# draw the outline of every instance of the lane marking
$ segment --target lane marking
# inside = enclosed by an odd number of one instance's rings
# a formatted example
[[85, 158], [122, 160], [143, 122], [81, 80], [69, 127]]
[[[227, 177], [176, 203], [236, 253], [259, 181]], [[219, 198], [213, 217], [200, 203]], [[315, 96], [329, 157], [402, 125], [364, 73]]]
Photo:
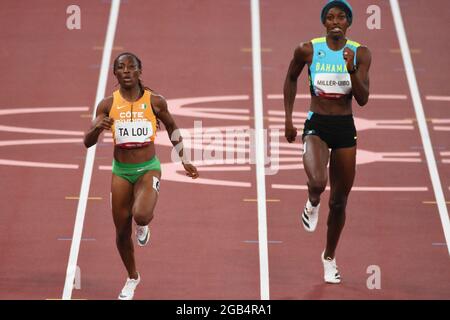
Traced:
[[[245, 202], [256, 202], [259, 200], [257, 199], [246, 199], [246, 198], [242, 200]], [[279, 202], [282, 200], [278, 199], [266, 199], [266, 202]]]
[[9, 146], [29, 145], [44, 144], [56, 144], [77, 143], [83, 143], [83, 139], [79, 138], [73, 138], [65, 139], [67, 138], [63, 138], [61, 139], [37, 139], [15, 140], [4, 140], [0, 141], [0, 147]]
[[[373, 192], [377, 191], [382, 192], [421, 192], [428, 191], [427, 187], [364, 187], [353, 186], [351, 191], [356, 191]], [[277, 189], [281, 189], [302, 190], [308, 190], [307, 185], [299, 185], [279, 184], [272, 184], [272, 188]], [[326, 189], [328, 192], [331, 188], [327, 185]]]
[[[441, 157], [446, 157], [450, 156], [450, 152], [441, 152]], [[441, 160], [443, 164], [444, 162], [445, 164], [450, 163], [450, 159], [443, 159]]]
[[248, 121], [249, 117], [248, 113], [242, 110], [247, 110], [244, 108], [229, 108], [193, 107], [196, 104], [208, 103], [208, 106], [215, 102], [245, 101], [250, 99], [248, 95], [231, 95], [229, 96], [218, 96], [196, 97], [172, 99], [167, 100], [167, 104], [170, 105], [171, 110], [171, 114], [189, 117], [196, 119], [201, 118], [215, 119], [234, 120]]
[[[253, 48], [241, 48], [241, 51], [247, 53], [253, 52]], [[260, 48], [260, 52], [271, 52], [273, 51], [272, 48]]]
[[[73, 239], [69, 237], [60, 237], [62, 238], [57, 238], [58, 241], [70, 241]], [[94, 238], [81, 238], [81, 241], [96, 241], [96, 239]]]
[[[424, 121], [427, 122], [431, 122], [434, 120], [431, 118], [424, 118]], [[413, 122], [417, 122], [420, 120], [416, 119], [410, 119], [406, 118], [405, 120], [409, 120]]]
[[78, 165], [72, 164], [46, 163], [42, 162], [20, 161], [16, 160], [0, 159], [0, 165], [16, 166], [23, 167], [45, 168], [67, 169], [78, 169], [79, 167]]
[[[81, 198], [77, 196], [67, 196], [66, 195], [65, 200], [78, 200]], [[87, 200], [101, 200], [104, 198], [100, 197], [88, 197]]]
[[[268, 243], [271, 244], [279, 244], [283, 243], [283, 241], [273, 240], [269, 240]], [[259, 241], [257, 240], [245, 240], [242, 242], [247, 243], [259, 243]]]
[[435, 126], [432, 128], [436, 131], [450, 131], [450, 127], [439, 126]]
[[80, 107], [53, 107], [31, 108], [24, 108], [16, 109], [12, 108], [8, 109], [1, 109], [0, 112], [0, 116], [6, 115], [21, 114], [39, 113], [54, 112], [75, 112], [88, 111], [90, 107], [82, 106]]
[[450, 101], [450, 96], [426, 96], [426, 100], [433, 101], [446, 101], [446, 102]]
[[[425, 115], [417, 81], [415, 76], [413, 63], [409, 46], [398, 1], [399, 0], [390, 0], [390, 2], [400, 46], [412, 99], [418, 123], [427, 163], [431, 179], [441, 221], [445, 237], [447, 244], [450, 244], [450, 221], [447, 208], [445, 204], [445, 199], [435, 159], [427, 125], [425, 119]], [[450, 245], [448, 245], [448, 252], [450, 256]]]
[[41, 129], [25, 127], [8, 126], [0, 125], [0, 131], [8, 132], [23, 133], [40, 134], [61, 135], [82, 136], [83, 136], [83, 132], [79, 131], [60, 130], [48, 129]]
[[267, 233], [267, 225], [266, 198], [264, 158], [265, 152], [264, 138], [263, 109], [262, 75], [261, 50], [260, 13], [259, 4], [259, 0], [251, 0], [251, 21], [252, 43], [253, 90], [254, 102], [255, 131], [256, 165], [257, 198], [258, 200], [258, 228], [259, 250], [260, 274], [260, 290], [261, 300], [270, 300], [269, 277], [268, 252]]
[[[424, 201], [421, 203], [426, 204], [437, 204], [437, 202], [435, 201]], [[450, 204], [450, 201], [447, 201], [444, 203], [449, 204]]]
[[[370, 99], [381, 100], [406, 100], [408, 99], [407, 95], [395, 94], [370, 94]], [[283, 95], [281, 94], [270, 94], [266, 96], [269, 99], [283, 99]], [[310, 99], [312, 95], [308, 94], [297, 94], [295, 99]]]
[[[67, 269], [65, 282], [62, 299], [71, 299], [73, 289], [81, 238], [90, 185], [96, 148], [96, 144], [87, 150], [87, 154], [85, 164], [80, 192], [80, 198], [78, 204], [74, 228]], [[112, 0], [104, 47], [97, 90], [96, 94], [95, 105], [92, 116], [92, 120], [95, 120], [96, 111], [98, 104], [105, 96], [107, 80], [109, 69], [115, 33], [118, 17], [120, 5], [120, 0]]]
[[[96, 159], [99, 160], [109, 160], [110, 158], [111, 157], [97, 156]], [[75, 157], [73, 158], [75, 159], [86, 159], [86, 156], [77, 156]]]

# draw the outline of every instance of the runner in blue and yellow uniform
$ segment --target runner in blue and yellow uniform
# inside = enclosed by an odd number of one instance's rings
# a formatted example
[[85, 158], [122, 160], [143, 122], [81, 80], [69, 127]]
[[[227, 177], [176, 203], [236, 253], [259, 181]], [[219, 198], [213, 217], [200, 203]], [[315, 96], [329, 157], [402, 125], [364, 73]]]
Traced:
[[89, 131], [85, 134], [84, 143], [87, 148], [97, 143], [100, 133], [104, 130], [112, 130], [114, 142], [114, 154], [112, 172], [111, 197], [113, 218], [116, 229], [116, 245], [128, 273], [128, 278], [119, 296], [123, 300], [131, 300], [134, 295], [134, 291], [140, 280], [140, 275], [136, 269], [133, 242], [131, 237], [133, 219], [136, 224], [136, 235], [138, 245], [143, 246], [148, 243], [150, 236], [149, 224], [152, 219], [159, 192], [161, 173], [160, 163], [156, 155], [154, 143], [158, 120], [162, 121], [173, 144], [179, 152], [186, 174], [193, 179], [198, 177], [197, 169], [185, 159], [183, 152], [182, 139], [177, 131], [176, 139], [171, 139], [172, 135], [178, 128], [169, 111], [164, 97], [143, 86], [140, 79], [142, 68], [141, 61], [133, 53], [122, 53], [114, 61], [114, 73], [119, 83], [120, 87], [113, 95], [102, 100], [97, 107], [96, 116]]
[[297, 134], [292, 118], [293, 108], [297, 90], [297, 79], [306, 64], [308, 68], [311, 99], [310, 109], [305, 123], [302, 137], [304, 145], [303, 162], [308, 179], [308, 199], [300, 218], [304, 228], [310, 232], [315, 230], [318, 220], [320, 197], [326, 187], [328, 178], [327, 165], [329, 161], [330, 191], [328, 225], [326, 248], [322, 253], [322, 261], [324, 268], [324, 280], [328, 283], [341, 283], [341, 278], [336, 265], [335, 252], [341, 232], [344, 226], [347, 201], [355, 176], [357, 135], [352, 114], [352, 97], [361, 106], [367, 105], [369, 95], [369, 70], [371, 62], [371, 54], [368, 48], [346, 38], [346, 32], [353, 20], [353, 13], [350, 4], [344, 0], [330, 0], [322, 9], [321, 20], [326, 29], [326, 36], [302, 43], [295, 49], [293, 58], [289, 67], [284, 85], [285, 129], [285, 137], [289, 143], [294, 142]]

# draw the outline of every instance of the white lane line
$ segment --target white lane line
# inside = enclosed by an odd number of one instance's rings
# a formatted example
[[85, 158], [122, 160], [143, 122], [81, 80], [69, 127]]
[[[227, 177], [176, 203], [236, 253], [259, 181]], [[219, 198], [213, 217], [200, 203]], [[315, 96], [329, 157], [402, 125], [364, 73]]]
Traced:
[[[62, 299], [71, 299], [74, 284], [77, 262], [81, 239], [87, 201], [92, 173], [96, 148], [96, 144], [88, 149], [85, 164], [80, 193], [80, 197], [77, 210], [73, 235], [68, 263], [64, 288]], [[105, 41], [99, 78], [95, 102], [95, 107], [91, 119], [95, 119], [97, 105], [105, 96], [106, 87], [112, 50], [119, 12], [120, 0], [112, 0]]]
[[270, 300], [269, 281], [268, 250], [267, 233], [266, 195], [264, 159], [265, 151], [264, 137], [263, 110], [262, 76], [261, 63], [260, 16], [259, 4], [259, 0], [251, 0], [251, 18], [252, 40], [252, 57], [253, 79], [254, 112], [255, 124], [256, 171], [258, 208], [258, 229], [259, 251], [260, 273], [260, 290], [261, 300]]
[[426, 119], [415, 74], [409, 46], [403, 22], [398, 0], [390, 0], [391, 7], [402, 54], [413, 103], [423, 145], [429, 171], [438, 207], [440, 217], [447, 245], [449, 256], [450, 254], [450, 223], [444, 195], [439, 175], [427, 126]]

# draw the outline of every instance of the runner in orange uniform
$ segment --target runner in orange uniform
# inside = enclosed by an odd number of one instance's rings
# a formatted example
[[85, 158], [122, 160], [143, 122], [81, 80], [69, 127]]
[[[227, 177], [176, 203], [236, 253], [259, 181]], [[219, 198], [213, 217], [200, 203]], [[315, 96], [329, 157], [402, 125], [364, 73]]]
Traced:
[[[120, 300], [129, 300], [133, 299], [135, 289], [140, 281], [140, 275], [136, 269], [132, 236], [132, 220], [136, 222], [136, 235], [138, 245], [143, 246], [148, 243], [150, 236], [149, 224], [153, 218], [153, 213], [157, 200], [160, 186], [161, 172], [160, 163], [156, 155], [154, 143], [158, 120], [162, 121], [170, 138], [178, 128], [169, 111], [164, 97], [143, 86], [140, 77], [142, 70], [142, 64], [138, 57], [131, 53], [122, 53], [114, 60], [114, 73], [119, 83], [120, 87], [113, 95], [102, 100], [97, 107], [96, 117], [89, 131], [85, 134], [84, 143], [87, 148], [97, 143], [100, 133], [104, 130], [111, 130], [114, 138], [114, 154], [112, 170], [111, 200], [113, 217], [116, 229], [116, 245], [128, 273], [128, 278], [119, 296]], [[197, 168], [185, 160], [181, 134], [176, 134], [177, 139], [171, 140], [178, 151], [187, 175], [194, 179], [198, 177]]]

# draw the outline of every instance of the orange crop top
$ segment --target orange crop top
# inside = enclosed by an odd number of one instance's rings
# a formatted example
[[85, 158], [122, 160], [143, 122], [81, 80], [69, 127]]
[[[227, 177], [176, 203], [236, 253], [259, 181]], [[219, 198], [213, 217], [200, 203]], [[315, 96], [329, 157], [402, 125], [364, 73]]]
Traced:
[[111, 128], [114, 144], [122, 148], [138, 148], [149, 144], [155, 140], [156, 134], [156, 117], [152, 109], [151, 102], [151, 93], [149, 90], [145, 90], [143, 96], [135, 102], [130, 102], [124, 99], [117, 89], [113, 94], [113, 103], [109, 113], [109, 117], [114, 119], [114, 123]]

